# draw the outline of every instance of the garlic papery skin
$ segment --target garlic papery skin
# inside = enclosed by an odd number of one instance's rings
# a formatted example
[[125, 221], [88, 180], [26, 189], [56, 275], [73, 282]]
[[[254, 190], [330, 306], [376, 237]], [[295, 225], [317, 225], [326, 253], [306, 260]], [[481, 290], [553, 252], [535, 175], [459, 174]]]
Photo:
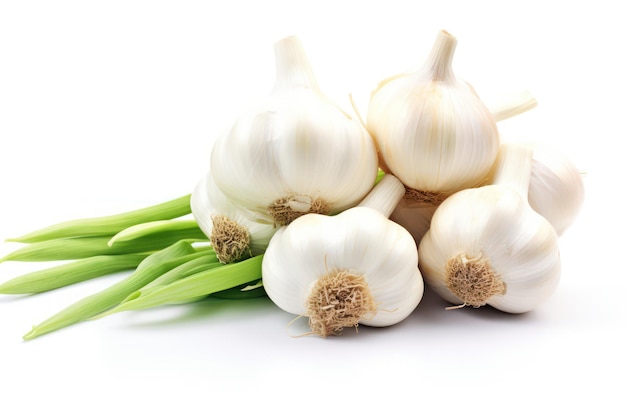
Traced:
[[560, 236], [574, 223], [582, 208], [585, 197], [585, 189], [583, 177], [572, 160], [563, 152], [555, 147], [544, 145], [534, 145], [533, 150], [533, 163], [528, 194], [528, 199], [531, 207], [550, 222]]
[[532, 150], [522, 145], [504, 144], [501, 149], [493, 185], [463, 190], [449, 197], [438, 207], [433, 216], [430, 228], [419, 244], [420, 266], [426, 282], [432, 289], [454, 305], [479, 307], [487, 304], [508, 313], [522, 313], [535, 309], [556, 289], [560, 276], [560, 261], [557, 233], [547, 220], [533, 210], [528, 203], [527, 194], [532, 164]]
[[320, 336], [337, 335], [345, 328], [360, 324], [372, 326], [388, 326], [402, 321], [417, 307], [423, 295], [424, 285], [418, 266], [417, 247], [410, 234], [401, 226], [389, 220], [383, 212], [391, 211], [405, 192], [399, 180], [390, 175], [385, 175], [365, 200], [366, 204], [353, 207], [334, 216], [310, 214], [300, 217], [287, 226], [280, 228], [271, 240], [263, 259], [262, 272], [264, 287], [271, 300], [283, 310], [295, 315], [308, 317], [312, 333]]
[[429, 229], [431, 220], [436, 210], [437, 206], [423, 206], [425, 205], [414, 206], [414, 201], [403, 198], [398, 204], [390, 216], [390, 219], [395, 222], [406, 228], [413, 237], [417, 245]]
[[264, 253], [271, 238], [277, 229], [271, 221], [267, 221], [265, 217], [250, 211], [236, 204], [230, 200], [222, 193], [214, 182], [209, 171], [198, 183], [191, 194], [190, 203], [192, 214], [198, 225], [205, 235], [209, 238], [219, 260], [224, 264], [236, 262], [236, 261]]
[[277, 68], [275, 85], [270, 95], [257, 106], [241, 115], [228, 132], [218, 137], [211, 153], [211, 171], [216, 183], [226, 196], [245, 208], [266, 216], [278, 226], [287, 224], [297, 217], [307, 213], [334, 214], [356, 205], [373, 187], [378, 169], [376, 151], [372, 138], [359, 122], [340, 109], [321, 93], [299, 40], [295, 37], [288, 37], [275, 44], [276, 64]]
[[529, 111], [537, 106], [537, 102], [534, 96], [527, 90], [503, 98], [494, 105], [488, 107], [497, 123], [502, 121]]
[[454, 37], [445, 31], [440, 31], [436, 39], [430, 55], [423, 66], [417, 71], [394, 76], [381, 82], [371, 96], [367, 112], [367, 127], [375, 141], [383, 167], [400, 179], [407, 188], [407, 194], [418, 200], [424, 199], [426, 203], [437, 204], [446, 196], [465, 188], [476, 186], [486, 179], [496, 159], [500, 142], [495, 118], [470, 85], [454, 76], [451, 64], [457, 42]]

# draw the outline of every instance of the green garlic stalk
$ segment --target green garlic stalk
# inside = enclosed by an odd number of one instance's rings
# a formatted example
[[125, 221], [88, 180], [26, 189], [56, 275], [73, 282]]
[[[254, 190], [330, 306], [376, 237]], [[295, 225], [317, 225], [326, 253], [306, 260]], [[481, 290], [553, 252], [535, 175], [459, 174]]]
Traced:
[[190, 206], [190, 194], [169, 201], [144, 208], [108, 216], [80, 219], [68, 221], [52, 225], [26, 234], [18, 237], [7, 239], [7, 241], [15, 242], [30, 243], [62, 238], [96, 236], [111, 236], [131, 226], [147, 222], [161, 220], [166, 220], [184, 216], [191, 213]]
[[131, 294], [165, 273], [191, 260], [202, 257], [210, 259], [214, 257], [214, 251], [198, 251], [187, 241], [180, 241], [145, 258], [131, 275], [119, 282], [99, 292], [85, 298], [67, 307], [33, 328], [30, 332], [25, 335], [23, 339], [28, 340], [90, 318], [115, 306]]
[[146, 258], [149, 254], [129, 254], [125, 255], [104, 255], [81, 259], [50, 268], [45, 269], [25, 274], [8, 281], [0, 284], [0, 294], [28, 294], [39, 293], [48, 291], [109, 274], [135, 268], [139, 265], [142, 260]]
[[151, 286], [151, 287], [139, 290], [131, 294], [121, 303], [101, 316], [109, 315], [117, 312], [144, 309], [170, 304], [192, 301], [196, 299], [252, 282], [261, 278], [261, 266], [263, 255], [259, 255], [236, 263], [224, 265], [191, 275], [168, 284]]
[[101, 255], [115, 255], [158, 251], [181, 240], [198, 241], [208, 241], [206, 237], [198, 227], [185, 229], [151, 233], [136, 239], [116, 241], [109, 246], [110, 236], [85, 237], [52, 239], [26, 245], [0, 258], [0, 262], [9, 261], [37, 262], [79, 259]]

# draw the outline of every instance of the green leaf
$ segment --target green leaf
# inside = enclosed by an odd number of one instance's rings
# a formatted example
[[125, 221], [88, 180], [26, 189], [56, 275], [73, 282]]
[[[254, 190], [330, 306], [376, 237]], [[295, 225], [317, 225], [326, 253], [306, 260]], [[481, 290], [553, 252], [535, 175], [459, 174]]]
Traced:
[[98, 256], [81, 259], [50, 268], [44, 269], [19, 276], [0, 285], [0, 294], [20, 294], [39, 293], [70, 285], [109, 274], [131, 269], [136, 268], [142, 260], [146, 258], [148, 254], [128, 254], [126, 255], [108, 255]]
[[11, 261], [36, 262], [70, 260], [79, 259], [101, 255], [114, 255], [160, 251], [180, 240], [199, 241], [207, 241], [206, 235], [201, 237], [196, 229], [151, 234], [140, 238], [128, 241], [118, 241], [110, 246], [108, 244], [110, 237], [103, 236], [79, 238], [55, 239], [43, 241], [26, 245], [1, 258], [0, 262]]
[[74, 303], [42, 322], [25, 335], [23, 339], [28, 340], [90, 318], [107, 310], [117, 305], [129, 295], [165, 273], [183, 264], [191, 259], [197, 258], [199, 254], [208, 255], [213, 251], [196, 252], [189, 242], [180, 241], [145, 258], [131, 275], [109, 287]]
[[120, 242], [133, 240], [148, 236], [159, 234], [183, 232], [188, 233], [190, 237], [197, 238], [207, 238], [194, 220], [160, 220], [156, 221], [146, 222], [129, 227], [117, 233], [109, 240], [108, 245], [111, 246], [116, 242]]
[[31, 232], [21, 236], [8, 239], [6, 240], [13, 242], [31, 243], [55, 239], [75, 237], [100, 236], [111, 236], [131, 226], [151, 221], [166, 220], [184, 216], [191, 213], [190, 202], [190, 194], [169, 201], [144, 208], [108, 216], [80, 219], [62, 222]]
[[261, 265], [263, 256], [259, 255], [236, 263], [228, 264], [198, 273], [165, 285], [152, 286], [147, 289], [139, 290], [133, 293], [123, 302], [115, 308], [105, 314], [108, 315], [117, 312], [150, 308], [163, 305], [185, 302], [252, 282], [261, 278]]

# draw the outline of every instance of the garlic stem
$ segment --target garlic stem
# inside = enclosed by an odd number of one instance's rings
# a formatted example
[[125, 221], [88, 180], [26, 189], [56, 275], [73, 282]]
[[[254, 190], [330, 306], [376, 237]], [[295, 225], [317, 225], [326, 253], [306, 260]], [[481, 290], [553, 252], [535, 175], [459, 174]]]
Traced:
[[386, 173], [382, 178], [364, 199], [360, 202], [358, 206], [371, 208], [383, 214], [384, 216], [389, 217], [396, 207], [406, 192], [405, 188], [401, 181], [394, 176]]
[[455, 78], [451, 66], [454, 55], [457, 42], [456, 38], [445, 30], [441, 30], [438, 34], [428, 57], [424, 65], [424, 71], [428, 72], [432, 75], [432, 79], [436, 81], [450, 80]]
[[277, 42], [274, 46], [276, 69], [276, 78], [273, 90], [278, 91], [285, 88], [308, 88], [319, 92], [319, 87], [316, 80], [309, 60], [299, 39], [295, 36], [289, 36]]
[[498, 122], [516, 116], [536, 107], [537, 106], [537, 102], [533, 95], [528, 91], [524, 91], [522, 92], [503, 100], [499, 101], [497, 105], [490, 108], [490, 110], [494, 116], [495, 120]]
[[511, 187], [527, 199], [529, 185], [532, 169], [532, 149], [524, 145], [518, 144], [502, 144], [496, 165], [493, 184]]

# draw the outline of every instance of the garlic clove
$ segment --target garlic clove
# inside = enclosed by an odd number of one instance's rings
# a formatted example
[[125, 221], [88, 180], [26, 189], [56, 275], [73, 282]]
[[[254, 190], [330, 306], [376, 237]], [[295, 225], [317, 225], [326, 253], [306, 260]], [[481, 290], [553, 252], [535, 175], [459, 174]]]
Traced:
[[583, 178], [573, 161], [563, 152], [555, 147], [544, 145], [535, 145], [533, 149], [533, 165], [528, 194], [529, 203], [531, 207], [550, 222], [560, 236], [574, 223], [582, 208], [585, 197], [585, 190]]

